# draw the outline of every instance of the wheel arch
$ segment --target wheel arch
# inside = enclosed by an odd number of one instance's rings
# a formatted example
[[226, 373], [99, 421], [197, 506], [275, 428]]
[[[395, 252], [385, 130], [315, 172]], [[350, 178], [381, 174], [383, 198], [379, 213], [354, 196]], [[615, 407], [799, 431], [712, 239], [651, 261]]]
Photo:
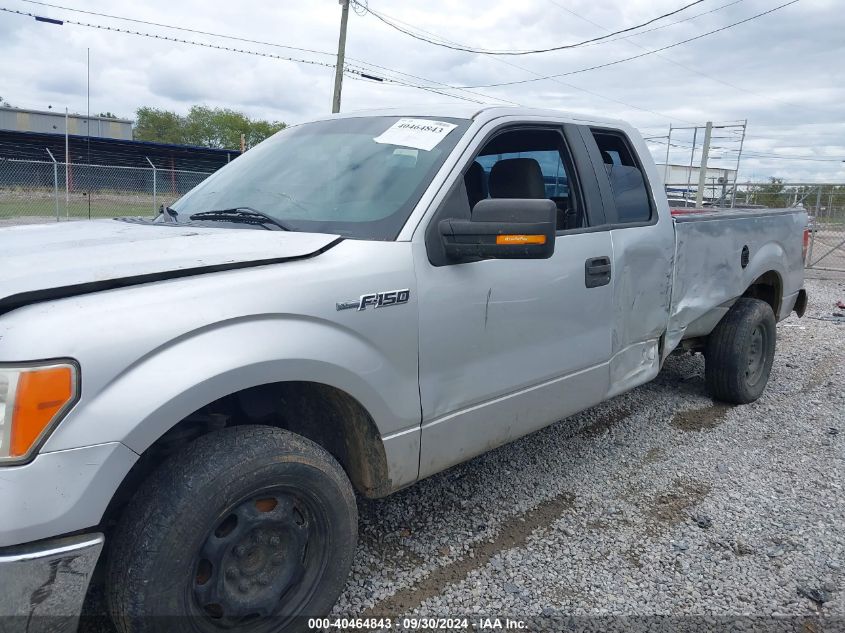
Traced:
[[340, 463], [356, 491], [369, 499], [387, 495], [393, 488], [384, 444], [374, 421], [362, 404], [350, 394], [334, 386], [312, 381], [280, 381], [257, 385], [229, 393], [196, 409], [165, 430], [141, 452], [139, 458], [117, 487], [103, 516], [102, 524], [107, 528], [117, 520], [125, 506], [145, 479], [166, 460], [176, 455], [195, 439], [226, 427], [244, 425], [262, 425], [285, 429], [303, 436], [322, 446]]
[[759, 299], [767, 303], [771, 307], [777, 321], [779, 320], [783, 298], [783, 276], [776, 270], [770, 269], [756, 277], [741, 296], [747, 298], [752, 298]]

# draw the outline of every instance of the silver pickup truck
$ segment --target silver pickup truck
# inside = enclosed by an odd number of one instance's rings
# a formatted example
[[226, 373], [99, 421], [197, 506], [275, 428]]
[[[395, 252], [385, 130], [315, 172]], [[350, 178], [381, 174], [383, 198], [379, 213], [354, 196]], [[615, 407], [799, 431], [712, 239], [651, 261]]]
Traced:
[[300, 630], [306, 617], [328, 614], [344, 585], [357, 547], [356, 495], [380, 497], [651, 380], [672, 352], [702, 352], [706, 359], [706, 382], [714, 398], [739, 405], [757, 399], [767, 382], [775, 352], [776, 322], [806, 309], [802, 255], [806, 215], [790, 210], [684, 210], [673, 218], [654, 164], [638, 132], [623, 122], [542, 110], [458, 107], [446, 109], [376, 111], [329, 117], [286, 129], [235, 160], [151, 220], [108, 220], [2, 229], [0, 243], [0, 610], [30, 629], [54, 627], [56, 616], [72, 629], [89, 588], [101, 585], [118, 631]]

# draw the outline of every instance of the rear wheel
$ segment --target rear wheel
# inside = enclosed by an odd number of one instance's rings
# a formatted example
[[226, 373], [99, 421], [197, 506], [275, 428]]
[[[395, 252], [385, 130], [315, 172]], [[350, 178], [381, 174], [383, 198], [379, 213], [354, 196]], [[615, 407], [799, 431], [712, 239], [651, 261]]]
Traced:
[[109, 561], [108, 606], [118, 629], [125, 633], [161, 631], [224, 631], [286, 632], [306, 629], [307, 618], [326, 615], [343, 589], [354, 554], [357, 536], [357, 509], [351, 485], [339, 464], [320, 446], [289, 432], [273, 428], [244, 426], [225, 429], [202, 437], [165, 464], [145, 482], [125, 512], [114, 535]]
[[775, 353], [776, 323], [772, 308], [760, 299], [742, 298], [735, 303], [709, 336], [705, 352], [706, 362], [705, 366], [706, 380], [710, 392], [716, 399], [737, 404], [749, 403], [759, 398], [767, 384]]

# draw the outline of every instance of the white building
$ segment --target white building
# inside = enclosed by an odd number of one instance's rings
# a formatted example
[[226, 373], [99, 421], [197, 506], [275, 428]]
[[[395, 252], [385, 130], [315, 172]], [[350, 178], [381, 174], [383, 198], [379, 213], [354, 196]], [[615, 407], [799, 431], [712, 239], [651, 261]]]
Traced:
[[[667, 164], [657, 163], [658, 171], [665, 184], [673, 189], [678, 188], [685, 188], [688, 182], [692, 188], [696, 188], [699, 180], [700, 166], [694, 166], [675, 164]], [[731, 184], [735, 182], [737, 173], [735, 169], [729, 169], [710, 167], [707, 170], [706, 181], [708, 188], [714, 184], [721, 186], [724, 183]]]
[[66, 117], [64, 112], [31, 110], [7, 107], [0, 107], [0, 130], [54, 134], [85, 136], [89, 135], [93, 138], [106, 138], [124, 140], [132, 140], [132, 120], [94, 116], [88, 117], [78, 114], [70, 114]]

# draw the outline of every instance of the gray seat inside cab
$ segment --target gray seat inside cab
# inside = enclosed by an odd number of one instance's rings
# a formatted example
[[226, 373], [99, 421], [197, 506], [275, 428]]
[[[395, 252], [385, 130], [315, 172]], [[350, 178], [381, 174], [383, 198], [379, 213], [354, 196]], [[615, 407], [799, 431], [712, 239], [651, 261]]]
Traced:
[[[493, 165], [489, 179], [490, 196], [494, 198], [521, 198], [544, 199], [548, 198], [542, 170], [537, 160], [532, 158], [514, 158], [499, 161]], [[569, 198], [551, 198], [557, 206], [557, 230], [565, 230], [577, 227], [577, 216], [574, 211], [569, 208]]]
[[[475, 161], [471, 164], [464, 177], [470, 208], [474, 207], [479, 201], [489, 197], [496, 198], [548, 199], [545, 180], [539, 163], [535, 158], [520, 158], [501, 159], [493, 165], [488, 176], [479, 162]], [[551, 197], [557, 207], [557, 230], [577, 228], [579, 224], [577, 213], [570, 205], [569, 197]]]
[[545, 191], [545, 186], [542, 171], [537, 160], [530, 158], [514, 158], [501, 160], [495, 163], [491, 169], [488, 184], [491, 198], [506, 198], [539, 199], [547, 198]]
[[479, 201], [488, 198], [487, 180], [487, 176], [481, 164], [474, 160], [464, 177], [467, 191], [470, 209], [474, 207]]

